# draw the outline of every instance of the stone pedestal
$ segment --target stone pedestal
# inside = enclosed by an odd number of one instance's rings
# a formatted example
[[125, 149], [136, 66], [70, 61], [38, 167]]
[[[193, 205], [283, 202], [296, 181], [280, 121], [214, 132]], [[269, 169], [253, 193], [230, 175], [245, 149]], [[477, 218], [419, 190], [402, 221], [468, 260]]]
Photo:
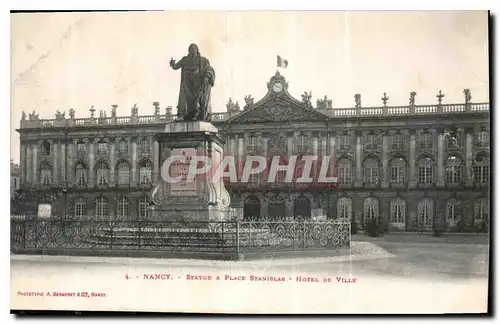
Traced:
[[[210, 123], [198, 121], [182, 121], [167, 124], [163, 133], [156, 134], [155, 139], [159, 145], [158, 161], [160, 168], [157, 180], [158, 184], [152, 192], [154, 207], [152, 211], [152, 218], [159, 220], [174, 221], [180, 220], [203, 221], [226, 220], [230, 217], [229, 209], [230, 201], [230, 196], [226, 189], [222, 180], [222, 169], [218, 172], [224, 156], [223, 149], [225, 142], [219, 135], [216, 127]], [[205, 162], [209, 163], [207, 171], [196, 175], [192, 172], [193, 176], [190, 180], [188, 175], [191, 170], [205, 168]], [[168, 178], [178, 178], [173, 181]]]

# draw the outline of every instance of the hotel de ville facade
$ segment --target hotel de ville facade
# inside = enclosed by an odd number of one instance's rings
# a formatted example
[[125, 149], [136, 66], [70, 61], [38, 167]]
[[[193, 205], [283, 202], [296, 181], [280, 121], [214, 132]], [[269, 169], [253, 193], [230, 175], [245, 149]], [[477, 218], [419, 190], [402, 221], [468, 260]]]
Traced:
[[[286, 217], [355, 219], [357, 226], [361, 229], [369, 218], [379, 217], [388, 224], [390, 230], [415, 231], [431, 230], [436, 223], [451, 231], [472, 231], [488, 228], [490, 216], [490, 103], [473, 103], [471, 91], [463, 89], [464, 102], [449, 104], [442, 103], [444, 95], [440, 90], [434, 103], [416, 105], [417, 93], [410, 92], [408, 106], [391, 106], [385, 93], [379, 107], [363, 107], [361, 94], [355, 94], [353, 108], [334, 108], [327, 97], [311, 103], [311, 96], [305, 92], [299, 100], [288, 93], [288, 81], [277, 72], [267, 83], [268, 93], [258, 101], [247, 95], [243, 107], [229, 99], [225, 113], [212, 113], [212, 122], [226, 140], [225, 154], [234, 156], [237, 163], [243, 163], [246, 156], [255, 155], [288, 157], [292, 155], [327, 155], [334, 158], [337, 182], [326, 187], [313, 183], [288, 183], [280, 180], [281, 172], [274, 183], [265, 182], [262, 175], [252, 175], [248, 184], [227, 182], [226, 186], [231, 195], [232, 217], [241, 219]], [[161, 167], [161, 153], [153, 135], [163, 132], [167, 123], [176, 119], [171, 107], [163, 108], [156, 101], [150, 109], [154, 115], [139, 115], [139, 107], [132, 107], [130, 116], [116, 117], [116, 105], [111, 106], [111, 116], [102, 111], [96, 116], [94, 107], [90, 109], [90, 118], [76, 118], [74, 109], [65, 114], [57, 111], [55, 119], [41, 120], [35, 112], [23, 115], [20, 125], [20, 180], [25, 199], [33, 198], [18, 213], [36, 213], [36, 204], [52, 203], [52, 217], [69, 219], [132, 220], [148, 216], [150, 201], [150, 194], [158, 179]]]

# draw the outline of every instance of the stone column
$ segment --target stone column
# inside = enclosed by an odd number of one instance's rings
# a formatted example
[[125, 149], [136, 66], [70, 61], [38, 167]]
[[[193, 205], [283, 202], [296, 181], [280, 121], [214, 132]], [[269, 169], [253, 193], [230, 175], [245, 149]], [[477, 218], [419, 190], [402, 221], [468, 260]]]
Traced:
[[158, 141], [153, 141], [153, 170], [152, 181], [155, 186], [158, 182], [158, 179], [160, 171], [159, 160], [159, 145]]
[[20, 147], [20, 183], [22, 184], [26, 182], [27, 181], [26, 176], [28, 174], [27, 171], [27, 161], [26, 151], [26, 146], [25, 144], [21, 144]]
[[409, 188], [416, 188], [418, 180], [417, 175], [415, 170], [416, 168], [416, 134], [415, 130], [409, 130], [410, 137], [409, 144], [409, 150], [408, 181], [407, 179]]
[[389, 143], [388, 145], [389, 137], [385, 135], [382, 138], [382, 172], [381, 187], [384, 188], [388, 188], [389, 186], [389, 171], [388, 167], [389, 153]]
[[115, 172], [116, 168], [115, 167], [116, 163], [116, 159], [115, 154], [116, 156], [116, 151], [115, 138], [111, 138], [113, 139], [110, 139], [110, 146], [109, 144], [110, 150], [110, 186], [114, 186], [116, 181], [115, 180]]
[[473, 186], [473, 172], [472, 168], [473, 160], [473, 130], [469, 128], [467, 128], [466, 130], [465, 128], [466, 144], [466, 148], [465, 146], [466, 151], [465, 158], [465, 171], [464, 169], [465, 175], [465, 186], [469, 188]]
[[[68, 182], [71, 183], [75, 181], [74, 177], [75, 177], [74, 167], [77, 159], [78, 154], [77, 149], [77, 141], [76, 139], [68, 143], [67, 153], [68, 155], [67, 160], [66, 171]], [[87, 179], [90, 179], [90, 155], [89, 158], [89, 178]]]
[[356, 131], [355, 158], [356, 162], [356, 166], [355, 175], [356, 173], [355, 182], [355, 187], [359, 188], [363, 186], [363, 175], [362, 164], [363, 156], [362, 135], [360, 131]]
[[[132, 153], [131, 164], [132, 162], [131, 169], [131, 186], [134, 187], [136, 186], [137, 182], [137, 174], [136, 170], [137, 164], [137, 139], [135, 138], [133, 139], [132, 140]], [[111, 167], [114, 168], [114, 166]]]
[[336, 159], [336, 139], [335, 134], [331, 133], [329, 139], [329, 154], [330, 158], [329, 165], [329, 170], [331, 175], [335, 174], [334, 169], [335, 171]]
[[96, 174], [94, 170], [95, 166], [95, 144], [92, 139], [89, 142], [89, 148], [88, 146], [89, 156], [89, 187], [93, 187], [95, 185], [96, 181]]
[[60, 168], [61, 179], [59, 179], [63, 182], [67, 182], [68, 181], [67, 170], [66, 162], [67, 158], [66, 153], [67, 155], [66, 148], [67, 142], [66, 140], [60, 144], [60, 150], [61, 154], [60, 155], [60, 159], [61, 163]]
[[443, 130], [439, 128], [438, 133], [437, 154], [437, 181], [436, 183], [437, 187], [444, 187], [445, 183], [444, 161], [444, 137]]
[[[293, 212], [293, 200], [289, 199], [286, 199], [285, 203], [286, 211], [285, 218], [294, 217]], [[310, 206], [313, 207], [313, 205]]]
[[58, 149], [60, 144], [55, 141], [52, 141], [51, 145], [52, 151], [52, 155], [53, 163], [52, 168], [53, 166], [52, 173], [52, 181], [54, 184], [58, 182], [59, 176], [59, 172], [58, 162], [60, 159], [60, 158], [58, 154]]
[[[293, 153], [293, 137], [287, 135], [287, 156], [290, 157]], [[308, 137], [311, 137], [310, 133], [309, 135], [308, 133]]]
[[240, 133], [237, 137], [237, 143], [238, 141], [237, 150], [237, 159], [236, 163], [237, 167], [237, 179], [241, 179], [244, 163], [244, 157], [245, 139]]
[[34, 184], [38, 183], [37, 174], [38, 174], [37, 169], [38, 171], [38, 157], [37, 159], [38, 147], [39, 147], [38, 143], [34, 143], [32, 147], [32, 180], [33, 184]]
[[[316, 136], [312, 138], [312, 155], [318, 157], [319, 159], [318, 144], [318, 139]], [[319, 173], [318, 166], [318, 162], [316, 161], [317, 162], [313, 162], [312, 169], [312, 175], [313, 179], [316, 179]]]

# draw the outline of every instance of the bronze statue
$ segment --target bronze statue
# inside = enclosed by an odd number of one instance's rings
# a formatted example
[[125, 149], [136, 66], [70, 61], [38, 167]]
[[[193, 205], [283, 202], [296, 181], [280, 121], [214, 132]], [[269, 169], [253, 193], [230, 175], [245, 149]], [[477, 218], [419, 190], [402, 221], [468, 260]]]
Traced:
[[215, 77], [215, 71], [210, 65], [209, 60], [200, 55], [198, 47], [195, 43], [189, 46], [189, 54], [176, 63], [174, 59], [170, 59], [170, 66], [175, 70], [182, 68], [180, 90], [177, 111], [177, 121], [188, 120], [211, 121], [211, 110], [210, 99], [211, 89], [214, 85]]

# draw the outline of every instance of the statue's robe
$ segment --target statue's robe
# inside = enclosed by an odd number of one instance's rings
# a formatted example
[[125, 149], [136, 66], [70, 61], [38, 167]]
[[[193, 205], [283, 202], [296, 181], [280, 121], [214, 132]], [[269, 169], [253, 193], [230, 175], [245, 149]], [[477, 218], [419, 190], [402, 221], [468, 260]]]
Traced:
[[[182, 67], [181, 77], [179, 97], [177, 109], [177, 115], [180, 120], [194, 120], [211, 121], [211, 102], [210, 97], [211, 93], [211, 89], [214, 85], [215, 77], [215, 71], [210, 65], [209, 60], [201, 56], [188, 56], [184, 57], [172, 67], [176, 70]], [[206, 78], [208, 82], [203, 82]]]

